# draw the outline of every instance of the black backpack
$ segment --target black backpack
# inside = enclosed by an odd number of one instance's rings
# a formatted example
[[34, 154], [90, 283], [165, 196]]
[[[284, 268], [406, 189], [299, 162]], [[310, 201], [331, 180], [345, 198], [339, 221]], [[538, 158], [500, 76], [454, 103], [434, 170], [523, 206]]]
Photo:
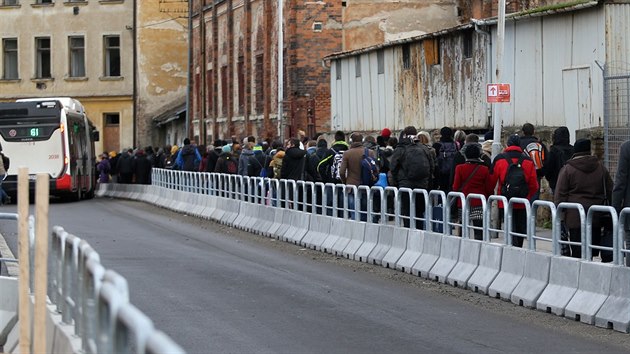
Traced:
[[456, 155], [458, 151], [457, 145], [453, 142], [442, 142], [438, 153], [437, 160], [439, 171], [441, 175], [445, 175], [450, 176], [452, 171], [454, 170], [454, 160]]
[[405, 174], [409, 180], [420, 181], [431, 176], [432, 170], [430, 163], [430, 160], [427, 153], [423, 147], [417, 144], [413, 144], [406, 147], [404, 153], [404, 158], [402, 165]]
[[512, 198], [526, 198], [529, 193], [529, 187], [526, 180], [524, 171], [522, 167], [522, 164], [526, 156], [519, 156], [517, 163], [513, 163], [511, 158], [508, 156], [504, 157], [508, 164], [507, 172], [502, 186], [501, 187], [501, 195], [505, 196], [508, 200]]

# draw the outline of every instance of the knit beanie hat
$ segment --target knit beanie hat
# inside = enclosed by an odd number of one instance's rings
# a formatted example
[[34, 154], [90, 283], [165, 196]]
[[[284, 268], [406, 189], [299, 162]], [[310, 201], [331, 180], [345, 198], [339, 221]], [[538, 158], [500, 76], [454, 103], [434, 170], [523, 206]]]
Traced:
[[391, 130], [388, 128], [384, 128], [381, 132], [381, 134], [380, 135], [386, 139], [390, 138], [391, 136]]
[[591, 152], [591, 143], [590, 139], [586, 139], [582, 138], [577, 140], [574, 145], [574, 152], [575, 154], [582, 153], [586, 153], [590, 154]]

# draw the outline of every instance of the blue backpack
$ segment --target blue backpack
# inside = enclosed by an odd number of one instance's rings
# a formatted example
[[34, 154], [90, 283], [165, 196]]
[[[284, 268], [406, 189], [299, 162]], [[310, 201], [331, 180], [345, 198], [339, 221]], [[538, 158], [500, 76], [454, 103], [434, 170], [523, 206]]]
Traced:
[[377, 164], [375, 159], [369, 155], [369, 149], [365, 147], [363, 156], [361, 162], [361, 185], [366, 185], [370, 187], [374, 185], [378, 180], [379, 172]]

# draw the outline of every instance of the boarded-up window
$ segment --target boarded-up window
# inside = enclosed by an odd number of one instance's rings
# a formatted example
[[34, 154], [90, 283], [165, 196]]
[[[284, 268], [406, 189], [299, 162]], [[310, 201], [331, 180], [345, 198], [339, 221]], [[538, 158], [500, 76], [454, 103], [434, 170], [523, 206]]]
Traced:
[[221, 69], [221, 105], [222, 109], [221, 111], [223, 116], [227, 116], [228, 108], [228, 80], [227, 78], [228, 74], [227, 70], [227, 66], [223, 66]]
[[423, 41], [423, 45], [425, 54], [426, 64], [429, 65], [440, 65], [440, 45], [439, 38], [434, 38], [432, 39], [427, 39]]
[[214, 83], [213, 70], [208, 70], [206, 76], [206, 100], [207, 104], [206, 107], [207, 111], [206, 113], [210, 116], [213, 111], [214, 97]]
[[201, 105], [201, 91], [200, 86], [201, 88], [201, 82], [200, 84], [201, 76], [198, 72], [196, 75], [195, 73], [194, 86], [194, 91], [193, 110], [194, 114], [191, 116], [195, 117], [197, 114], [197, 112], [201, 113], [203, 112], [199, 112]]
[[263, 55], [256, 55], [255, 70], [255, 106], [256, 114], [263, 114], [264, 108], [264, 86], [263, 63]]
[[462, 53], [464, 58], [472, 58], [473, 52], [473, 31], [471, 30], [469, 31], [464, 32], [463, 37], [463, 44]]
[[242, 115], [244, 110], [244, 99], [245, 91], [244, 68], [244, 57], [239, 57], [237, 64], [237, 71], [238, 93], [238, 111], [239, 115]]
[[355, 59], [355, 77], [361, 77], [361, 58], [360, 56], [356, 56]]
[[410, 44], [403, 44], [402, 47], [402, 63], [403, 69], [410, 69], [411, 67], [411, 55]]
[[341, 80], [341, 61], [342, 60], [338, 59], [335, 61], [336, 69], [335, 67], [336, 76], [336, 80]]
[[384, 74], [384, 51], [382, 50], [378, 50], [377, 53], [377, 73], [380, 74]]

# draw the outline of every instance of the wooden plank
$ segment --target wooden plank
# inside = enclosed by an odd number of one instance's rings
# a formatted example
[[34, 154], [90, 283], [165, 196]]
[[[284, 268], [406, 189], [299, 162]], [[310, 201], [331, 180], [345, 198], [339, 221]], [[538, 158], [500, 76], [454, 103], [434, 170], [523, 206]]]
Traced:
[[35, 295], [34, 328], [34, 334], [33, 349], [34, 353], [46, 353], [46, 312], [47, 280], [48, 250], [48, 224], [49, 190], [49, 178], [48, 174], [38, 174], [36, 182], [36, 218], [35, 251], [35, 281], [34, 285]]
[[19, 328], [20, 332], [19, 343], [20, 353], [26, 354], [30, 353], [30, 348], [31, 338], [30, 327], [29, 264], [30, 261], [29, 252], [28, 218], [29, 214], [29, 191], [28, 168], [24, 167], [20, 167], [18, 171], [18, 193], [17, 197], [18, 207], [18, 222], [19, 274]]

